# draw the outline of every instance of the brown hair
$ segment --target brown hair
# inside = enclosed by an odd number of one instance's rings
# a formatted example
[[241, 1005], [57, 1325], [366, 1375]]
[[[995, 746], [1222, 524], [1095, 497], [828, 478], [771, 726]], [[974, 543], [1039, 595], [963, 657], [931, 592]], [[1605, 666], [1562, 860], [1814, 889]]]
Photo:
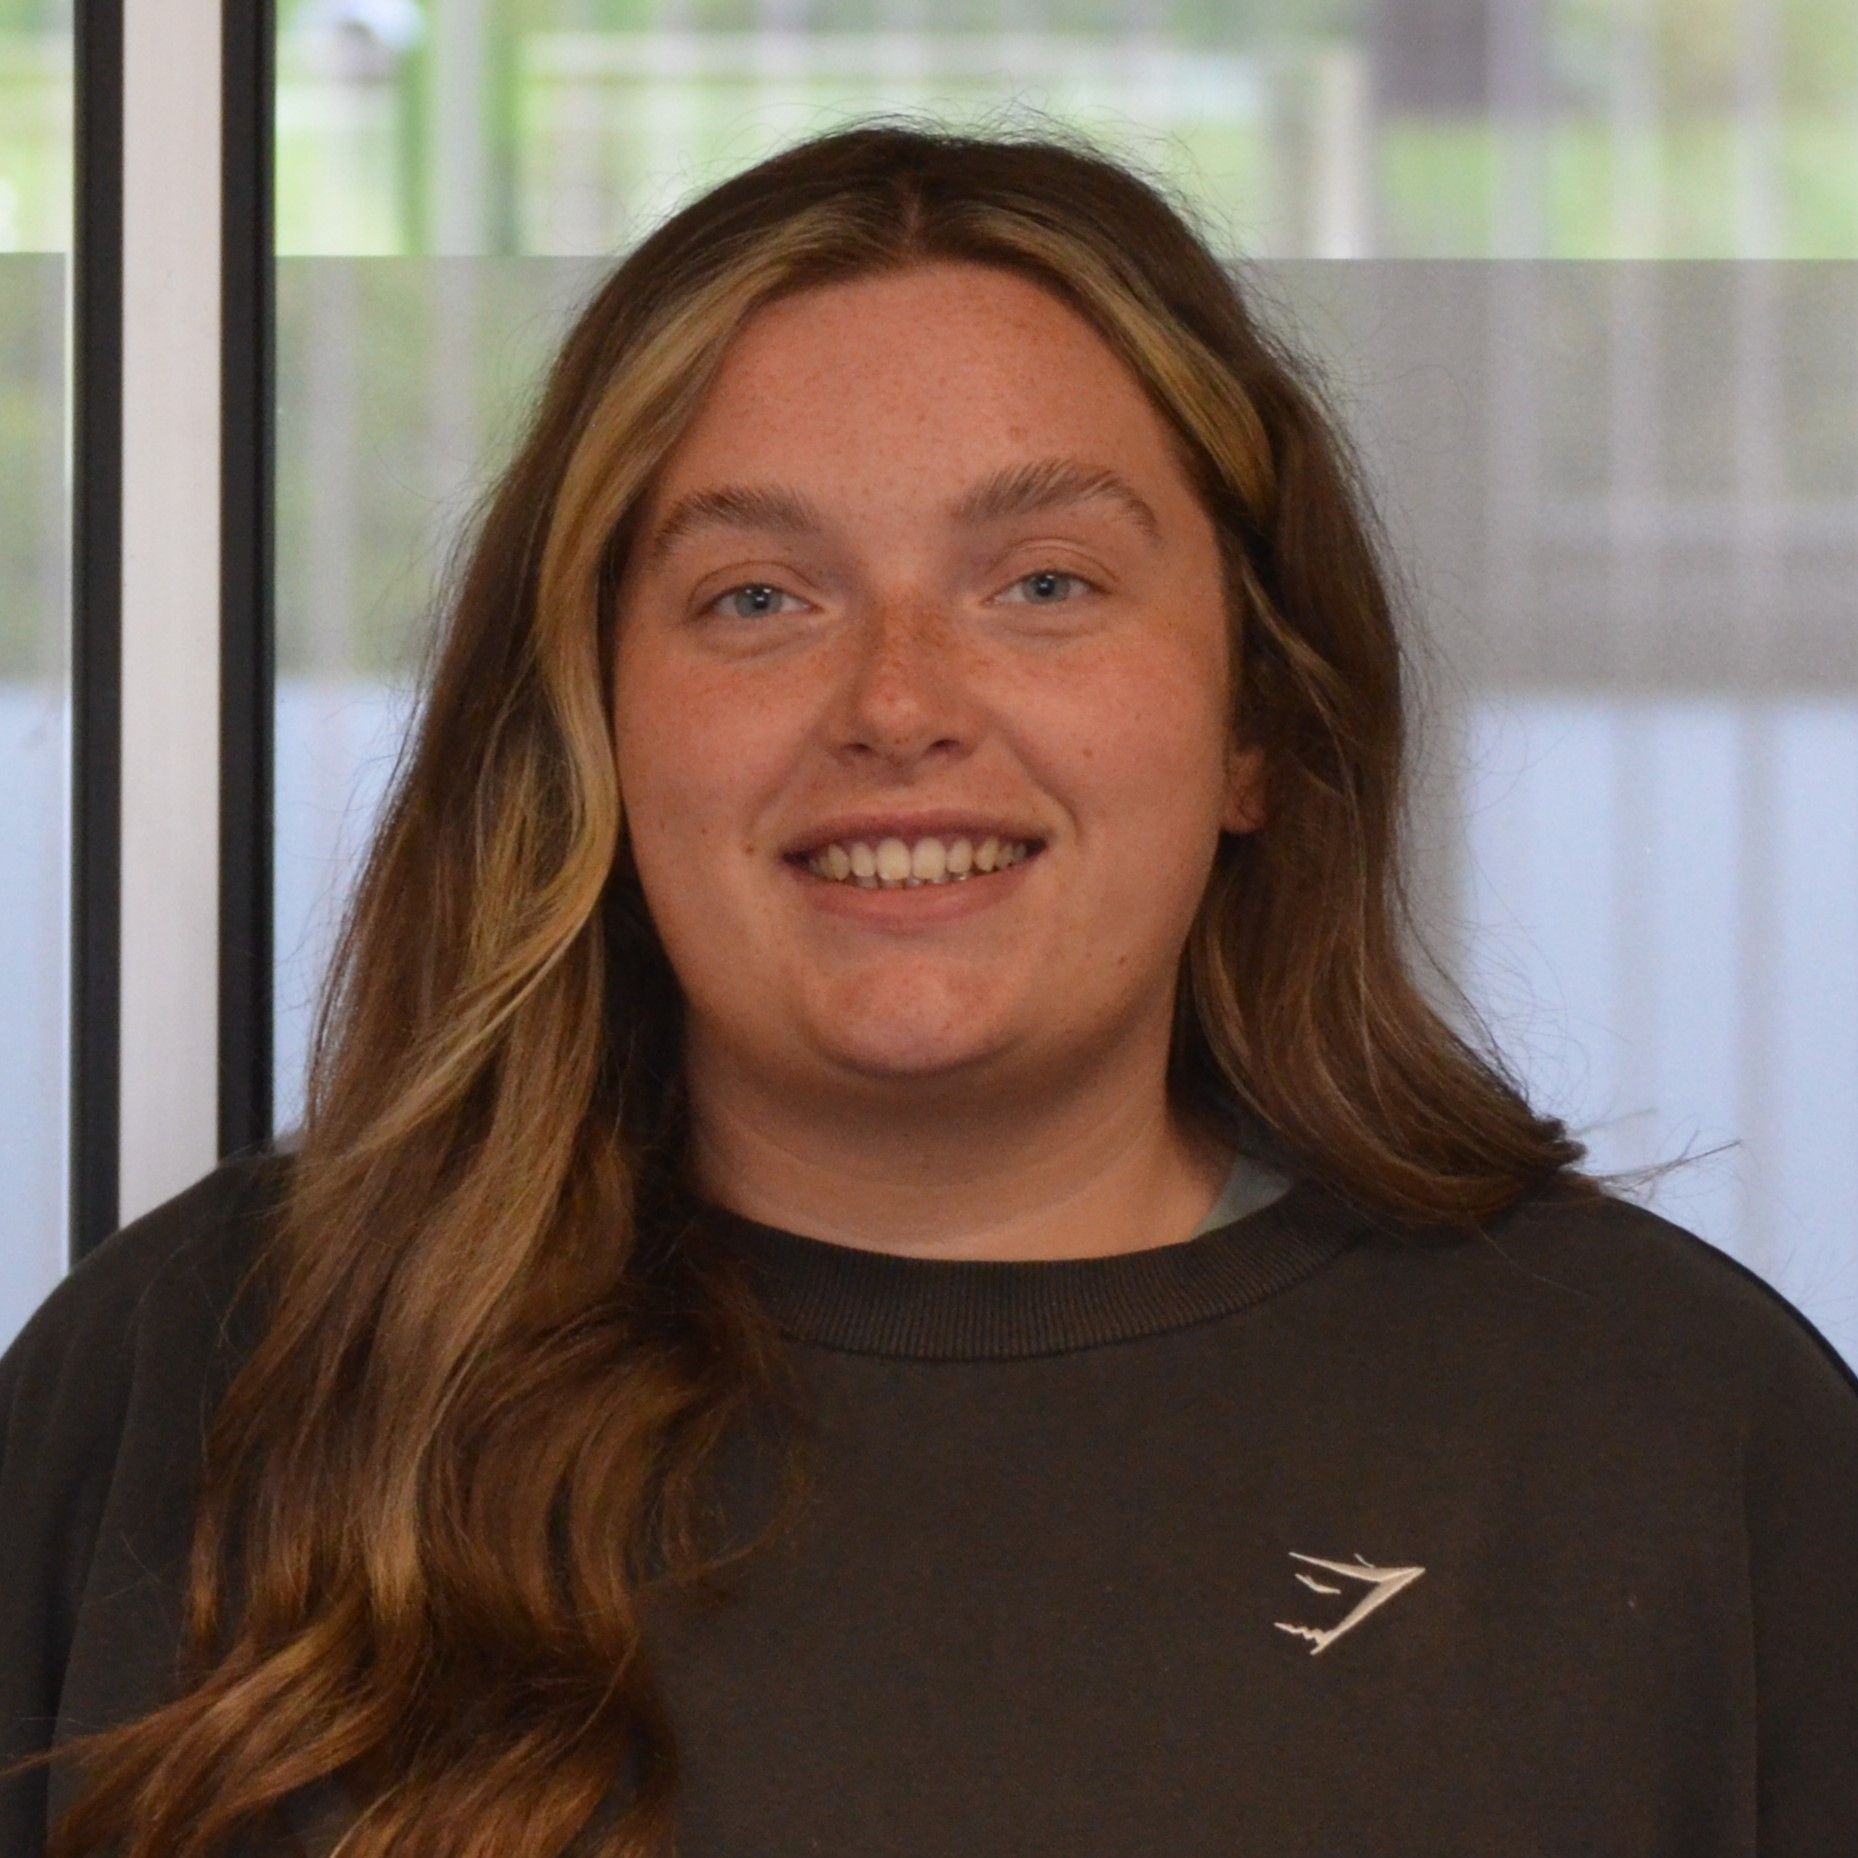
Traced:
[[[1404, 855], [1410, 629], [1396, 626], [1396, 580], [1354, 460], [1304, 364], [1260, 325], [1185, 206], [1072, 131], [982, 136], [875, 118], [791, 147], [707, 192], [649, 235], [590, 299], [555, 359], [517, 455], [488, 497], [450, 580], [441, 643], [318, 1008], [305, 1124], [268, 1229], [266, 1329], [216, 1412], [189, 1571], [183, 1693], [150, 1716], [78, 1742], [88, 1787], [55, 1831], [53, 1858], [121, 1841], [125, 1858], [204, 1858], [261, 1826], [294, 1790], [339, 1775], [362, 1808], [341, 1857], [541, 1858], [570, 1849], [640, 1855], [669, 1849], [677, 1749], [642, 1645], [641, 1610], [659, 1580], [704, 1596], [739, 1555], [703, 1545], [701, 1476], [727, 1432], [754, 1413], [806, 1419], [769, 1318], [691, 1217], [678, 991], [628, 857], [611, 722], [617, 583], [644, 493], [744, 319], [784, 294], [938, 259], [999, 265], [1037, 282], [1092, 322], [1162, 414], [1220, 535], [1232, 648], [1231, 727], [1266, 753], [1270, 816], [1259, 831], [1222, 838], [1182, 961], [1168, 1086], [1185, 1115], [1236, 1133], [1401, 1232], [1469, 1231], [1535, 1191], [1596, 1205], [1618, 1179], [1577, 1170], [1586, 1149], [1432, 1009], [1413, 978]], [[596, 1814], [617, 1773], [632, 1781], [611, 1825]], [[807, 1474], [790, 1452], [789, 1507]]]

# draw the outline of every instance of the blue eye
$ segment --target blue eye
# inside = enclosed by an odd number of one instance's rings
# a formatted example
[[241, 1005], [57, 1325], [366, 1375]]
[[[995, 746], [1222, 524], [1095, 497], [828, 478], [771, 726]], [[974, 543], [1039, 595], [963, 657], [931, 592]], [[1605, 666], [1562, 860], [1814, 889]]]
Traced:
[[[1018, 587], [1032, 581], [1071, 581], [1083, 586], [1095, 588], [1095, 584], [1077, 574], [1055, 569], [1040, 569], [1018, 577], [1012, 585]], [[1065, 604], [1069, 602], [1038, 600], [1026, 603], [1033, 605]]]
[[[781, 589], [766, 581], [740, 584], [724, 590], [708, 603], [705, 610], [712, 610], [723, 601], [734, 595], [747, 592], [772, 594], [777, 598], [787, 597]], [[767, 617], [771, 616], [767, 611], [755, 614], [735, 612], [728, 616], [738, 618]]]

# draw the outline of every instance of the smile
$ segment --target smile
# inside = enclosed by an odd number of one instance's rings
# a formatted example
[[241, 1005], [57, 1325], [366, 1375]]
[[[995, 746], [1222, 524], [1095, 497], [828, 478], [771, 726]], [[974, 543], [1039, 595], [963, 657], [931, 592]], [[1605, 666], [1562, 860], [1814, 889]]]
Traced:
[[1043, 847], [1041, 841], [1001, 841], [989, 836], [976, 849], [967, 839], [954, 840], [952, 848], [933, 840], [924, 840], [914, 854], [901, 840], [885, 839], [875, 847], [863, 842], [829, 845], [801, 860], [820, 879], [867, 888], [899, 889], [960, 882], [1012, 868]]
[[912, 877], [885, 880], [873, 875], [835, 879], [811, 869], [806, 861], [789, 859], [784, 863], [799, 888], [802, 901], [831, 918], [879, 928], [920, 928], [963, 920], [1003, 905], [1017, 895], [1042, 862], [1045, 847], [1038, 845], [988, 873], [974, 870], [937, 879]]

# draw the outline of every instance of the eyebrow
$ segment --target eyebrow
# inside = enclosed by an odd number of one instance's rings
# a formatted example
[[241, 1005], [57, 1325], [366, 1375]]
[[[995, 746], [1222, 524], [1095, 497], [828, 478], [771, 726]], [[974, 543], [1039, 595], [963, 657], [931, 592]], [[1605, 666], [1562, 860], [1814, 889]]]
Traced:
[[[1114, 504], [1138, 526], [1152, 545], [1161, 539], [1160, 525], [1152, 508], [1123, 476], [1108, 468], [1068, 458], [1051, 458], [1003, 467], [967, 488], [945, 508], [944, 515], [957, 525], [978, 526], [1017, 516], [1100, 498]], [[760, 528], [796, 535], [818, 535], [829, 526], [825, 510], [806, 495], [785, 486], [724, 485], [688, 493], [669, 509], [644, 549], [646, 565], [657, 568], [679, 542], [700, 529], [712, 527]]]

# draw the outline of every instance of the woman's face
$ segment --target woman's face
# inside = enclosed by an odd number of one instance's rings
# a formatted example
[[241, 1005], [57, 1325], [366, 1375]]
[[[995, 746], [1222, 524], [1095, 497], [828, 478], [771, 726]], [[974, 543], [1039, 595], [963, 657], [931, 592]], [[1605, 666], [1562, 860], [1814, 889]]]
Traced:
[[[741, 330], [696, 417], [654, 483], [621, 584], [615, 720], [625, 821], [647, 902], [685, 996], [691, 1087], [821, 1107], [848, 1099], [935, 1105], [938, 1080], [969, 1107], [1076, 1084], [1078, 1065], [1166, 1044], [1178, 961], [1221, 833], [1261, 824], [1257, 753], [1228, 754], [1223, 700], [1228, 648], [1214, 532], [1141, 389], [1087, 322], [1027, 280], [987, 267], [941, 264], [807, 292], [764, 309]], [[1030, 831], [1044, 848], [1015, 871], [888, 893], [827, 884], [785, 854], [820, 843], [845, 814], [965, 816]], [[961, 514], [958, 503], [984, 481], [1053, 460], [1121, 478], [1152, 515], [1153, 530], [1110, 494]], [[689, 524], [659, 553], [666, 516], [689, 495], [730, 487], [804, 502], [818, 527], [782, 524], [769, 504]]]

